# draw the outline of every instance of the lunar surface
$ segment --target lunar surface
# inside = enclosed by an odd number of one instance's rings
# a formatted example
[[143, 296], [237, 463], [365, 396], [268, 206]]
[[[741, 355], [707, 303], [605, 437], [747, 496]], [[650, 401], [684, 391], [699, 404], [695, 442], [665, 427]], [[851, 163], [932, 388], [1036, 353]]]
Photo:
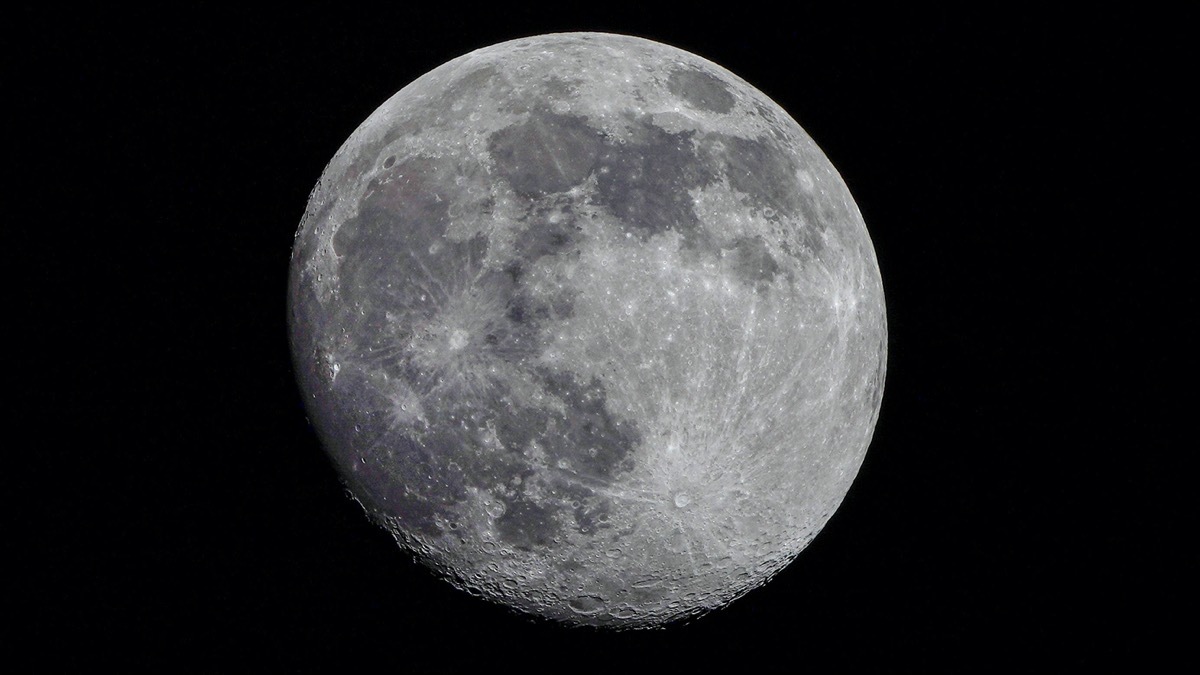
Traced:
[[813, 140], [775, 103], [731, 72], [691, 53], [635, 37], [580, 33], [544, 35], [491, 46], [457, 58], [412, 82], [376, 110], [339, 149], [312, 192], [293, 250], [289, 292], [290, 335], [297, 374], [312, 423], [354, 498], [405, 548], [456, 586], [523, 612], [569, 623], [650, 628], [717, 609], [772, 578], [812, 540], [841, 502], [862, 463], [877, 419], [885, 377], [886, 325], [881, 276], [867, 229], [846, 185]]

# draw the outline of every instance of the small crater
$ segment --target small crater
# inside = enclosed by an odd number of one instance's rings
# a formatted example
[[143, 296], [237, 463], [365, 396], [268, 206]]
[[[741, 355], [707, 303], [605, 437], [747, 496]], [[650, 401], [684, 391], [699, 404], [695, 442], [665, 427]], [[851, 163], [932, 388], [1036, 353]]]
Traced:
[[506, 508], [504, 504], [501, 500], [493, 500], [486, 505], [485, 510], [490, 517], [494, 518], [498, 518], [504, 515]]
[[613, 616], [619, 619], [629, 619], [634, 617], [637, 615], [637, 611], [631, 607], [627, 606], [622, 606], [613, 612]]

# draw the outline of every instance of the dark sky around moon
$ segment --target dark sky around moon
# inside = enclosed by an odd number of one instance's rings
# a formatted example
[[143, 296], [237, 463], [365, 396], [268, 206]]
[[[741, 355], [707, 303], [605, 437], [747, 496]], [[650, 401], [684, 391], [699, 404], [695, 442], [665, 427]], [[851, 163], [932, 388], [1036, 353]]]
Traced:
[[[10, 292], [18, 343], [8, 380], [19, 401], [8, 443], [20, 505], [7, 513], [18, 570], [11, 612], [23, 625], [8, 642], [18, 664], [88, 670], [107, 663], [183, 671], [248, 667], [321, 672], [383, 661], [398, 668], [467, 670], [504, 660], [533, 669], [623, 669], [661, 662], [683, 670], [720, 661], [874, 671], [1103, 666], [1167, 653], [1181, 635], [1163, 608], [1196, 600], [1184, 583], [1196, 569], [1196, 555], [1178, 542], [1194, 533], [1194, 507], [1169, 504], [1189, 446], [1169, 438], [1187, 400], [1168, 393], [1194, 351], [1182, 320], [1195, 302], [1175, 277], [1191, 269], [1178, 242], [1190, 222], [1176, 202], [1186, 193], [1175, 128], [1185, 91], [1178, 17], [1137, 15], [1072, 17], [820, 14], [789, 23], [770, 16], [698, 17], [607, 11], [568, 17], [516, 9], [479, 16], [438, 7], [362, 11], [293, 9], [284, 17], [196, 5], [168, 16], [145, 13], [80, 15], [22, 8], [12, 22], [22, 37], [5, 45], [18, 216], [7, 223], [9, 251], [22, 273]], [[459, 593], [410, 562], [346, 499], [303, 416], [288, 360], [284, 305], [289, 248], [310, 189], [332, 153], [365, 116], [404, 84], [454, 56], [507, 39], [563, 29], [632, 33], [690, 50], [737, 73], [788, 110], [821, 146], [849, 184], [873, 236], [887, 293], [890, 341], [887, 389], [874, 443], [849, 496], [824, 531], [777, 579], [721, 612], [664, 632], [611, 635], [534, 623]]]

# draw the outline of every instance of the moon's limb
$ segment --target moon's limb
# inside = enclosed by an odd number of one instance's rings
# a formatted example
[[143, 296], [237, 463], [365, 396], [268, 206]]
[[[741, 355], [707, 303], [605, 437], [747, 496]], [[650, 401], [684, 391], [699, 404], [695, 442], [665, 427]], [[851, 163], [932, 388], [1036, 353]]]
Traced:
[[339, 150], [313, 192], [293, 253], [290, 299], [293, 352], [314, 425], [354, 495], [399, 541], [458, 585], [530, 613], [566, 621], [615, 626], [650, 626], [722, 606], [778, 573], [816, 534], [842, 500], [862, 461], [879, 411], [886, 363], [886, 320], [878, 264], [862, 217], [837, 172], [804, 131], [768, 98], [727, 71], [692, 54], [637, 38], [597, 34], [559, 34], [512, 41], [456, 58], [404, 88], [376, 111]]

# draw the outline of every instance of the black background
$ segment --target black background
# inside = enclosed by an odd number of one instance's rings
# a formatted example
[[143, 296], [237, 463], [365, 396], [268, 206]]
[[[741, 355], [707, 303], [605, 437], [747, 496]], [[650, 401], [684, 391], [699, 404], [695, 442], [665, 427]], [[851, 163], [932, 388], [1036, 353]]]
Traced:
[[[17, 402], [7, 442], [15, 504], [9, 511], [11, 663], [46, 669], [341, 671], [379, 665], [395, 671], [704, 671], [715, 668], [970, 672], [1144, 665], [1187, 645], [1194, 627], [1194, 510], [1174, 485], [1193, 449], [1167, 431], [1186, 417], [1194, 333], [1183, 325], [1195, 306], [1185, 240], [1196, 220], [1181, 207], [1195, 178], [1177, 121], [1195, 78], [1184, 69], [1184, 17], [1148, 13], [1048, 15], [1022, 11], [877, 15], [863, 6], [832, 13], [799, 5], [790, 19], [739, 3], [708, 14], [614, 7], [570, 14], [523, 6], [478, 12], [461, 5], [417, 7], [232, 10], [197, 3], [155, 12], [26, 7], [10, 15], [5, 59], [13, 219], [5, 227], [10, 261], [10, 388]], [[664, 630], [616, 634], [535, 622], [460, 593], [414, 564], [347, 499], [307, 424], [290, 370], [284, 308], [290, 246], [309, 194], [327, 161], [355, 127], [396, 90], [450, 58], [507, 39], [568, 29], [633, 33], [693, 51], [741, 75], [787, 109], [825, 150], [855, 194], [877, 248], [889, 306], [890, 354], [883, 410], [867, 460], [844, 504], [815, 542], [772, 582], [715, 614]]]

